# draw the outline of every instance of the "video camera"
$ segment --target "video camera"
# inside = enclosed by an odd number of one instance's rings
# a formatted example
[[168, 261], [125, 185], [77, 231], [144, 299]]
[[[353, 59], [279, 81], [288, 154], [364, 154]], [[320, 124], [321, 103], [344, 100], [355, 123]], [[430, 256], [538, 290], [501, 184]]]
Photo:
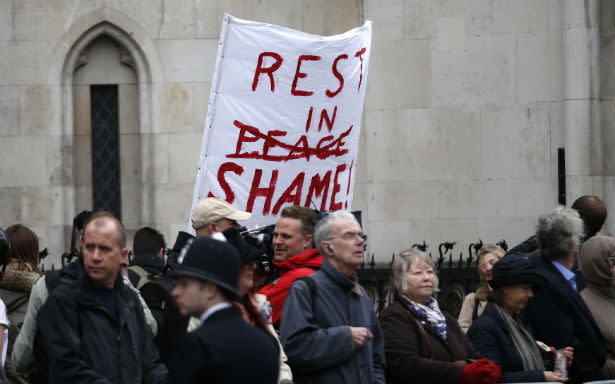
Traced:
[[279, 271], [273, 262], [274, 258], [273, 235], [275, 224], [271, 224], [266, 226], [260, 227], [250, 230], [245, 230], [240, 233], [244, 241], [251, 246], [255, 247], [262, 251], [261, 256], [256, 260], [257, 266], [257, 273], [265, 277], [267, 283], [276, 279], [279, 277]]
[[[275, 280], [279, 277], [279, 272], [277, 267], [274, 263], [274, 251], [273, 240], [275, 224], [268, 225], [249, 230], [245, 230], [240, 233], [245, 242], [252, 246], [262, 250], [262, 256], [257, 259], [257, 273], [265, 278], [265, 284]], [[326, 211], [320, 211], [312, 209], [316, 215], [316, 221], [318, 222], [330, 212]], [[360, 211], [357, 218], [360, 222]]]
[[70, 263], [74, 257], [79, 257], [78, 240], [79, 232], [83, 230], [85, 224], [93, 213], [92, 211], [84, 210], [74, 217], [73, 222], [71, 234], [71, 248], [69, 252], [63, 253], [61, 257], [62, 267]]

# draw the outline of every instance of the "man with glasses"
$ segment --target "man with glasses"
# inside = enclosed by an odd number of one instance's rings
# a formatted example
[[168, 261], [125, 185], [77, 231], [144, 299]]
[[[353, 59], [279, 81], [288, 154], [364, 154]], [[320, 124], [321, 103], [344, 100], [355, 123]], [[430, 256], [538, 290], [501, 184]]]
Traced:
[[232, 205], [225, 201], [214, 197], [209, 197], [202, 200], [197, 204], [192, 213], [192, 225], [195, 231], [196, 237], [212, 236], [215, 232], [223, 232], [227, 229], [233, 227], [242, 228], [237, 222], [247, 220], [251, 217], [251, 213], [235, 209]]
[[284, 306], [280, 330], [283, 347], [287, 354], [296, 380], [307, 383], [385, 383], [383, 339], [381, 329], [366, 291], [357, 282], [356, 271], [363, 261], [366, 237], [354, 216], [350, 212], [338, 211], [325, 216], [316, 226], [314, 237], [317, 248], [325, 257], [320, 271], [298, 280], [292, 285]]

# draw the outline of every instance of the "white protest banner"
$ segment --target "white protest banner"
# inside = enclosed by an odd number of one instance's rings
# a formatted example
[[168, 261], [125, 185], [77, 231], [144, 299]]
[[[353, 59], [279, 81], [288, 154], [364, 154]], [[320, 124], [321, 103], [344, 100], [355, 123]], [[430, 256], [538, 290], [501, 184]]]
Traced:
[[252, 212], [252, 217], [244, 226], [272, 224], [282, 207], [290, 204], [308, 206], [321, 210], [351, 209], [359, 137], [371, 48], [371, 22], [340, 35], [326, 37], [313, 35], [273, 25], [243, 20], [225, 14], [223, 23], [198, 169], [192, 208], [202, 199], [213, 196], [226, 200], [238, 209]]

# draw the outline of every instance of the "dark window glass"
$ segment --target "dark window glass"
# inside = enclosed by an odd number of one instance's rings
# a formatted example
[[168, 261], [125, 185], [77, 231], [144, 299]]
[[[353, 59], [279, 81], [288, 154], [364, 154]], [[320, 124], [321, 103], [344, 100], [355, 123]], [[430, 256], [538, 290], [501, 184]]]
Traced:
[[92, 163], [93, 208], [106, 210], [114, 214], [121, 220], [120, 179], [119, 138], [118, 99], [118, 85], [94, 85], [90, 87], [91, 97]]

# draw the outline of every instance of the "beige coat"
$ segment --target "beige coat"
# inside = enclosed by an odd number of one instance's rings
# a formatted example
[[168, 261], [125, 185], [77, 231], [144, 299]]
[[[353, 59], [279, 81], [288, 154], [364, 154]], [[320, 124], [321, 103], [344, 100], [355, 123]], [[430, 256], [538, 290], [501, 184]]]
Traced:
[[615, 379], [615, 325], [614, 321], [615, 317], [615, 298], [604, 295], [604, 293], [594, 289], [591, 284], [581, 292], [581, 296], [587, 305], [603, 335], [607, 352], [607, 360], [605, 366], [605, 372], [608, 379]]
[[479, 301], [478, 304], [477, 318], [482, 314], [487, 304], [487, 299], [488, 287], [485, 285], [480, 287], [477, 291], [469, 294], [465, 298], [463, 304], [458, 317], [458, 323], [462, 331], [466, 334], [473, 321], [472, 317], [475, 305], [475, 300], [478, 296]]
[[582, 247], [580, 257], [583, 276], [586, 280], [587, 286], [580, 294], [595, 320], [604, 338], [607, 356], [605, 367], [605, 373], [608, 379], [615, 379], [615, 288], [613, 284], [612, 263], [611, 259], [615, 258], [615, 238], [604, 236], [595, 236], [586, 241]]

